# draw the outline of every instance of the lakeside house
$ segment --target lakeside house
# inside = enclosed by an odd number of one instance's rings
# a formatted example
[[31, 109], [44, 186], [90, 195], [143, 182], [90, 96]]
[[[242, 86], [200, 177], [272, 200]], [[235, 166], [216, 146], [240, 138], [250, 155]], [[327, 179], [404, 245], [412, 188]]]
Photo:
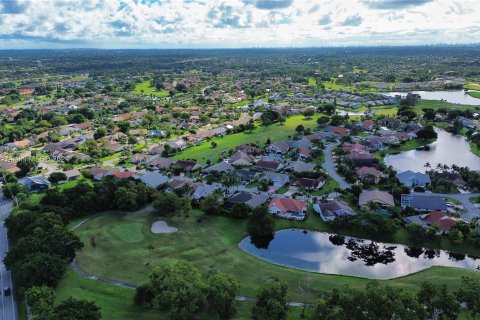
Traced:
[[268, 209], [270, 213], [283, 218], [293, 220], [304, 220], [307, 209], [307, 204], [302, 201], [290, 198], [273, 198], [269, 204]]

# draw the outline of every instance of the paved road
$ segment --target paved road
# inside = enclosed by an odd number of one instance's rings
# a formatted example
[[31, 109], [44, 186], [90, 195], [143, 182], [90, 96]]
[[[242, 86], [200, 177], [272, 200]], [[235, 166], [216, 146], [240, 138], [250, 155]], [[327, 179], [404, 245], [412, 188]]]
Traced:
[[347, 189], [351, 187], [351, 186], [352, 185], [345, 181], [345, 179], [338, 174], [336, 170], [332, 152], [334, 148], [335, 148], [339, 145], [337, 144], [331, 144], [327, 146], [326, 146], [324, 151], [325, 155], [325, 162], [322, 166], [327, 172], [327, 174], [335, 180], [339, 185], [341, 189]]
[[463, 219], [469, 222], [476, 217], [480, 217], [480, 209], [475, 207], [470, 201], [469, 199], [473, 197], [479, 197], [480, 193], [476, 193], [454, 194], [447, 194], [427, 192], [423, 193], [418, 193], [414, 192], [413, 194], [421, 196], [430, 196], [430, 195], [443, 197], [447, 197], [452, 198], [459, 201], [464, 206], [465, 212], [462, 216]]
[[[13, 206], [12, 201], [4, 199], [0, 189], [0, 250], [1, 254], [0, 269], [1, 296], [0, 301], [1, 309], [0, 316], [2, 320], [14, 320], [18, 319], [17, 308], [15, 298], [13, 292], [13, 288], [11, 274], [6, 269], [3, 263], [3, 259], [8, 251], [9, 249], [7, 235], [7, 231], [4, 225], [4, 220], [10, 212]], [[3, 292], [6, 287], [12, 288], [12, 294], [9, 296], [4, 296]]]

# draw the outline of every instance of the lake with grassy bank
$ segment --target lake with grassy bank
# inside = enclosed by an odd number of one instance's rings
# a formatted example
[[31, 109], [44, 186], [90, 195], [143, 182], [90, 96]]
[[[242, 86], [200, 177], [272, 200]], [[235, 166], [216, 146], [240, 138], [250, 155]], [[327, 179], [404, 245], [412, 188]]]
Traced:
[[450, 166], [454, 164], [461, 167], [468, 167], [473, 170], [480, 170], [480, 158], [472, 153], [469, 142], [462, 136], [453, 134], [439, 128], [434, 128], [438, 135], [438, 139], [429, 145], [431, 150], [425, 151], [414, 150], [401, 152], [397, 154], [388, 155], [384, 159], [385, 164], [392, 167], [399, 172], [410, 170], [418, 172], [425, 172], [426, 169], [425, 164], [428, 162], [433, 169], [440, 163]]
[[444, 251], [410, 247], [396, 244], [388, 244], [331, 234], [323, 232], [307, 231], [295, 229], [277, 231], [268, 244], [262, 243], [261, 249], [254, 244], [248, 236], [239, 243], [240, 248], [246, 252], [265, 261], [280, 265], [313, 272], [351, 276], [374, 279], [393, 279], [415, 273], [433, 266], [444, 266], [475, 270], [480, 263], [477, 257], [468, 256]]
[[[463, 90], [445, 90], [443, 91], [412, 91], [412, 93], [420, 95], [422, 99], [429, 100], [434, 100], [445, 101], [450, 103], [468, 105], [475, 105], [480, 106], [480, 99], [472, 96]], [[394, 96], [399, 95], [403, 97], [407, 95], [407, 92], [388, 92], [386, 93], [382, 93], [388, 96]]]

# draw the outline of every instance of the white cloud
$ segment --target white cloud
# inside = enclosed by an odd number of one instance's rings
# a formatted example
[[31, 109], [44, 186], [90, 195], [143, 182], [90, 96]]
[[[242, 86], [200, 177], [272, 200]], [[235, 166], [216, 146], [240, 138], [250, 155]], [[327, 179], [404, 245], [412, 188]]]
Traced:
[[281, 46], [370, 45], [391, 44], [468, 43], [480, 38], [480, 9], [475, 1], [450, 1], [446, 0], [430, 1], [369, 0], [347, 1], [268, 0], [262, 1], [250, 0], [198, 1], [167, 0], [163, 1], [141, 0], [54, 0], [46, 1], [11, 0], [0, 3], [0, 48], [19, 47], [113, 47], [163, 48]]

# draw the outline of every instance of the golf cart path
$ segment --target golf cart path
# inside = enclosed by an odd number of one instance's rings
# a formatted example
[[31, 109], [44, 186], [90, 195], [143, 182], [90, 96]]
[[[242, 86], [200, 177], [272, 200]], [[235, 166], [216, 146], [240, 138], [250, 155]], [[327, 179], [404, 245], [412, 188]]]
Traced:
[[[116, 286], [131, 289], [136, 289], [137, 287], [136, 285], [129, 283], [102, 277], [98, 277], [92, 274], [87, 272], [80, 267], [75, 259], [70, 263], [70, 265], [73, 271], [80, 276], [87, 279], [100, 282], [105, 283]], [[245, 302], [255, 302], [257, 298], [241, 296], [236, 296], [234, 301]], [[288, 305], [294, 307], [303, 307], [306, 303], [293, 301], [288, 303]], [[308, 303], [305, 305], [308, 307], [314, 307], [314, 304]]]

